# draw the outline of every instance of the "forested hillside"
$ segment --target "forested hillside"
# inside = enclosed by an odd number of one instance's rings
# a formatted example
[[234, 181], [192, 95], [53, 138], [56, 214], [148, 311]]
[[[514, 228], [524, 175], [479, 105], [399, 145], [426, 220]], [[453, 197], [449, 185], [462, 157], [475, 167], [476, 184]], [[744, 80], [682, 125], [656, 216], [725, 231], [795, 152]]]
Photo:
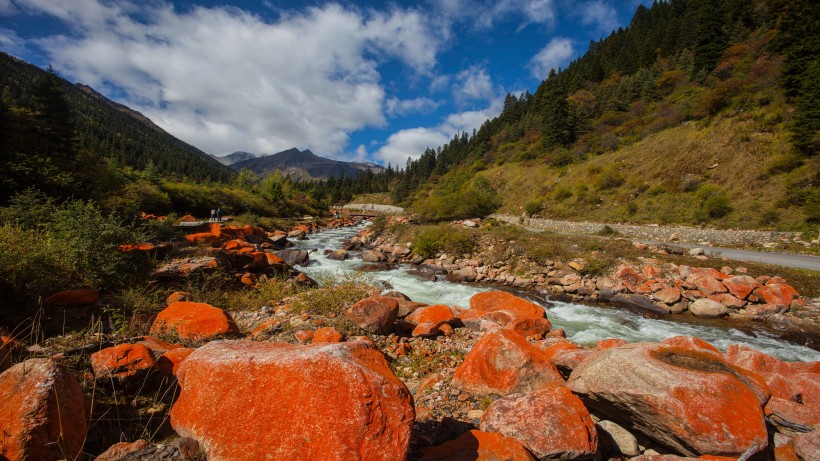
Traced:
[[820, 167], [817, 155], [820, 137], [820, 5], [807, 0], [750, 1], [674, 0], [638, 8], [629, 26], [589, 45], [589, 51], [563, 70], [551, 72], [533, 94], [507, 95], [502, 113], [471, 133], [459, 133], [446, 145], [428, 150], [399, 173], [392, 191], [394, 202], [409, 205], [427, 219], [444, 219], [474, 215], [497, 209], [547, 217], [694, 223], [710, 223], [721, 226], [800, 228], [820, 222]]

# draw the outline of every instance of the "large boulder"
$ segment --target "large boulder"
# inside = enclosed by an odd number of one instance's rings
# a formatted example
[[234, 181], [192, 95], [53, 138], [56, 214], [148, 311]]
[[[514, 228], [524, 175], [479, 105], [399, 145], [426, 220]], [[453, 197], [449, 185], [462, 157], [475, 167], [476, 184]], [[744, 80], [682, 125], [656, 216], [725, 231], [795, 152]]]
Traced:
[[726, 306], [719, 302], [707, 298], [703, 298], [695, 301], [689, 305], [689, 311], [694, 315], [698, 317], [711, 318], [715, 318], [727, 315], [729, 310]]
[[396, 299], [397, 298], [378, 296], [363, 299], [357, 302], [344, 312], [344, 316], [354, 322], [357, 326], [370, 333], [379, 334], [388, 334], [393, 331], [394, 324], [398, 315], [398, 303]]
[[171, 304], [158, 314], [150, 330], [151, 335], [174, 334], [183, 339], [196, 340], [207, 340], [219, 336], [225, 336], [238, 334], [239, 330], [231, 316], [223, 310], [205, 303], [183, 302], [177, 302]]
[[2, 434], [0, 441], [0, 459], [42, 461], [79, 458], [87, 433], [84, 399], [81, 384], [65, 367], [47, 359], [31, 359], [16, 365], [0, 374], [0, 427]]
[[587, 405], [597, 413], [627, 427], [632, 427], [654, 440], [688, 456], [698, 456], [704, 454], [737, 456], [754, 445], [761, 449], [767, 446], [768, 437], [762, 407], [769, 398], [768, 388], [760, 376], [726, 362], [719, 354], [706, 350], [662, 344], [638, 343], [595, 352], [575, 369], [568, 380], [567, 386], [582, 398]]
[[613, 305], [638, 312], [647, 311], [663, 314], [667, 314], [671, 311], [667, 306], [654, 303], [651, 299], [645, 296], [637, 294], [631, 294], [617, 293], [608, 301]]
[[479, 330], [483, 321], [495, 323], [504, 328], [516, 331], [526, 336], [534, 335], [542, 336], [549, 332], [551, 325], [546, 317], [546, 313], [543, 307], [539, 305], [518, 297], [509, 293], [500, 291], [492, 291], [475, 294], [470, 300], [470, 309], [461, 313], [460, 318], [468, 328]]
[[476, 430], [470, 430], [457, 438], [426, 450], [424, 455], [418, 461], [534, 461], [534, 459], [523, 445], [515, 439], [496, 433], [489, 433]]
[[791, 286], [785, 283], [767, 283], [767, 284], [754, 290], [753, 294], [767, 304], [774, 304], [778, 305], [789, 306], [792, 300], [798, 296], [798, 292]]
[[272, 253], [283, 259], [288, 265], [293, 266], [299, 265], [304, 267], [308, 265], [309, 261], [309, 255], [307, 251], [298, 249], [287, 249], [285, 250], [276, 251]]
[[253, 461], [267, 459], [308, 460], [404, 460], [407, 455], [414, 419], [413, 400], [407, 388], [391, 371], [383, 356], [372, 342], [366, 341], [333, 344], [297, 345], [240, 340], [212, 342], [196, 350], [180, 366], [178, 378], [182, 391], [171, 412], [171, 424], [178, 434], [198, 440], [211, 460]]
[[595, 424], [581, 400], [565, 387], [557, 387], [530, 393], [514, 394], [497, 400], [488, 407], [481, 419], [480, 430], [488, 432], [496, 432], [517, 439], [539, 459], [588, 459], [593, 457], [597, 450], [598, 439]]
[[451, 323], [455, 318], [452, 310], [449, 306], [441, 304], [437, 304], [435, 305], [419, 307], [406, 316], [405, 320], [414, 325], [419, 325], [425, 323], [432, 323], [438, 326], [444, 323]]
[[99, 294], [94, 290], [81, 288], [79, 289], [63, 290], [55, 293], [47, 297], [44, 301], [45, 304], [50, 305], [62, 305], [77, 306], [93, 304], [99, 300]]
[[361, 257], [364, 262], [377, 263], [384, 262], [388, 260], [385, 254], [379, 251], [371, 250], [362, 250]]
[[564, 381], [554, 364], [550, 360], [550, 356], [543, 349], [531, 344], [516, 332], [504, 329], [487, 333], [477, 342], [461, 364], [455, 371], [453, 378], [453, 385], [472, 394], [493, 394], [506, 395], [517, 392], [526, 392], [556, 386], [563, 385]]

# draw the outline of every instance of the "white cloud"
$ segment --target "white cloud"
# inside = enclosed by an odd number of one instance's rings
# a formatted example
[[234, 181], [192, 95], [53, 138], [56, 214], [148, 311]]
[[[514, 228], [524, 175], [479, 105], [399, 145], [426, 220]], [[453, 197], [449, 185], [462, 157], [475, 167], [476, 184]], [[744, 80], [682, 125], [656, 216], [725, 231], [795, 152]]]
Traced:
[[4, 15], [11, 14], [15, 13], [17, 10], [16, 6], [9, 0], [0, 0], [0, 15]]
[[292, 147], [308, 147], [326, 155], [343, 152], [351, 131], [385, 124], [384, 110], [389, 106], [378, 69], [380, 60], [396, 59], [417, 73], [428, 75], [435, 65], [442, 38], [429, 29], [419, 11], [400, 9], [360, 12], [333, 3], [295, 13], [282, 12], [274, 23], [238, 9], [195, 7], [184, 12], [176, 11], [172, 5], [160, 2], [144, 11], [135, 3], [94, 0], [28, 0], [26, 9], [62, 19], [77, 35], [45, 37], [37, 41], [60, 72], [111, 94], [125, 94], [121, 101], [145, 114], [165, 129], [208, 152], [218, 154], [241, 150], [268, 153]]
[[485, 110], [468, 111], [449, 115], [442, 124], [432, 127], [418, 127], [399, 131], [391, 135], [387, 140], [385, 144], [375, 151], [374, 157], [385, 164], [389, 163], [403, 168], [408, 157], [416, 159], [428, 148], [436, 148], [450, 141], [454, 135], [460, 132], [467, 132], [471, 134], [472, 130], [480, 127], [485, 121], [498, 115], [501, 110], [504, 101], [500, 98], [495, 98]]
[[521, 21], [521, 27], [534, 23], [543, 24], [550, 24], [554, 22], [556, 17], [556, 8], [553, 0], [487, 0], [481, 1], [459, 0], [431, 0], [434, 6], [438, 11], [438, 15], [450, 22], [470, 23], [478, 29], [483, 30], [490, 29], [499, 21], [510, 18]]
[[0, 28], [0, 49], [11, 54], [20, 54], [25, 47], [24, 40], [15, 33], [17, 32], [4, 28]]
[[462, 103], [471, 100], [483, 100], [492, 98], [495, 93], [491, 79], [484, 68], [474, 66], [457, 74], [453, 86], [454, 95], [457, 102]]
[[393, 97], [386, 99], [386, 111], [389, 116], [402, 116], [414, 113], [428, 113], [438, 108], [442, 104], [439, 102], [425, 97], [403, 100]]
[[571, 39], [562, 37], [555, 37], [531, 59], [530, 64], [533, 76], [540, 79], [545, 79], [549, 73], [550, 69], [554, 69], [558, 70], [561, 66], [566, 65], [576, 52]]
[[604, 0], [597, 0], [584, 3], [581, 6], [581, 19], [583, 24], [595, 26], [599, 31], [607, 33], [615, 29], [619, 25], [618, 14], [615, 8]]

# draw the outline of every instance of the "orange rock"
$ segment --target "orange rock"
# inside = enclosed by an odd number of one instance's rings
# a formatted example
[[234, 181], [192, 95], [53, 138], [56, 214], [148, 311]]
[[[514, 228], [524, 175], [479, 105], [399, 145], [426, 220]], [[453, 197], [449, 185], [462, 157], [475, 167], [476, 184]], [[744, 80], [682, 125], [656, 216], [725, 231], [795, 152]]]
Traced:
[[437, 326], [446, 323], [452, 322], [455, 318], [454, 314], [449, 306], [440, 304], [418, 308], [408, 315], [406, 316], [406, 320], [411, 323], [417, 325], [425, 323], [431, 323]]
[[0, 373], [12, 367], [13, 363], [13, 356], [16, 351], [21, 348], [21, 345], [11, 336], [4, 330], [0, 327]]
[[441, 335], [443, 333], [437, 324], [433, 323], [422, 323], [415, 326], [411, 332], [411, 336], [416, 337], [433, 337]]
[[213, 233], [207, 232], [197, 233], [184, 236], [188, 242], [194, 245], [205, 245], [216, 246], [219, 242], [219, 236]]
[[204, 303], [182, 302], [177, 302], [171, 304], [158, 314], [150, 330], [151, 335], [159, 335], [169, 333], [174, 333], [181, 338], [192, 340], [207, 340], [217, 336], [238, 334], [239, 330], [230, 315], [221, 309]]
[[505, 395], [517, 392], [525, 392], [564, 384], [563, 379], [544, 351], [526, 341], [521, 335], [509, 330], [499, 330], [499, 331], [487, 333], [478, 341], [459, 367], [454, 371], [453, 384], [460, 389], [475, 394], [496, 394]]
[[668, 287], [658, 291], [653, 295], [656, 300], [664, 303], [670, 305], [678, 302], [681, 298], [681, 290], [676, 287]]
[[280, 320], [272, 318], [265, 321], [260, 324], [251, 332], [249, 336], [253, 338], [261, 335], [271, 329], [280, 325]]
[[79, 459], [87, 432], [85, 417], [85, 404], [81, 385], [68, 369], [47, 359], [30, 359], [11, 368], [0, 374], [0, 425], [2, 432], [0, 458], [11, 460], [29, 460], [48, 461], [66, 459]]
[[149, 242], [141, 242], [143, 243], [129, 244], [125, 244], [119, 245], [118, 250], [123, 253], [131, 253], [148, 252], [152, 251], [156, 249], [155, 245]]
[[398, 314], [398, 305], [396, 298], [376, 296], [363, 299], [357, 302], [350, 308], [344, 312], [344, 315], [355, 323], [359, 327], [370, 333], [383, 334], [389, 334], [393, 329], [394, 324]]
[[687, 278], [687, 282], [694, 284], [698, 290], [708, 295], [718, 293], [723, 293], [728, 291], [726, 287], [721, 283], [719, 279], [708, 276], [694, 274]]
[[337, 343], [342, 341], [343, 335], [333, 327], [323, 327], [316, 330], [313, 336], [312, 343]]
[[729, 362], [735, 365], [757, 373], [764, 378], [773, 396], [789, 400], [796, 398], [801, 393], [792, 381], [795, 374], [789, 364], [752, 348], [734, 343], [727, 348], [726, 357]]
[[190, 215], [183, 215], [179, 220], [179, 222], [196, 222], [197, 220], [194, 216]]
[[301, 343], [307, 343], [312, 340], [314, 336], [314, 332], [309, 330], [299, 330], [294, 333], [295, 339]]
[[73, 289], [60, 291], [51, 295], [45, 299], [45, 304], [50, 305], [73, 305], [77, 306], [93, 304], [99, 301], [99, 295], [96, 291], [89, 289]]
[[591, 458], [597, 452], [598, 438], [595, 423], [581, 400], [565, 387], [556, 387], [534, 392], [510, 395], [495, 401], [488, 407], [481, 419], [480, 430], [488, 432], [497, 432], [517, 440], [539, 459], [582, 459]]
[[647, 278], [655, 278], [660, 277], [663, 273], [663, 269], [657, 266], [653, 265], [648, 265], [643, 267], [642, 274]]
[[515, 439], [498, 433], [489, 433], [476, 430], [471, 430], [456, 439], [452, 440], [426, 450], [418, 461], [535, 461], [524, 446]]
[[714, 346], [702, 339], [690, 336], [675, 336], [661, 341], [661, 344], [680, 347], [684, 348], [697, 349], [709, 351], [716, 353], [722, 356], [722, 353]]
[[774, 455], [775, 461], [800, 461], [798, 456], [793, 446], [786, 444], [779, 446], [774, 449]]
[[470, 300], [470, 309], [461, 313], [460, 318], [469, 329], [481, 329], [481, 321], [487, 321], [495, 323], [506, 329], [515, 331], [525, 336], [537, 335], [542, 336], [549, 332], [552, 324], [547, 320], [545, 311], [543, 307], [506, 292], [496, 291], [477, 293]]
[[176, 291], [169, 295], [166, 299], [166, 305], [174, 303], [174, 302], [189, 301], [190, 295], [188, 292], [180, 291]]
[[561, 340], [563, 338], [558, 338], [559, 340], [546, 340], [538, 344], [544, 351], [548, 359], [552, 360], [555, 355], [562, 352], [581, 349], [581, 347], [574, 343], [568, 340]]
[[707, 298], [714, 301], [724, 305], [725, 306], [734, 309], [738, 309], [743, 308], [746, 304], [746, 302], [728, 293], [716, 293], [718, 294], [709, 295]]
[[637, 343], [612, 349], [597, 351], [573, 371], [567, 386], [603, 417], [621, 424], [628, 424], [652, 439], [688, 456], [711, 454], [726, 456], [737, 456], [751, 446], [766, 447], [768, 442], [768, 434], [761, 407], [769, 398], [767, 387], [760, 376], [732, 365], [714, 352], [662, 344]]
[[120, 442], [115, 444], [110, 447], [103, 453], [94, 459], [94, 461], [122, 461], [127, 460], [129, 455], [143, 450], [151, 446], [151, 443], [143, 439], [141, 439], [132, 443], [126, 442]]
[[235, 461], [255, 461], [264, 459], [345, 461], [350, 460], [404, 460], [407, 456], [414, 419], [412, 397], [405, 385], [392, 373], [381, 352], [371, 342], [359, 341], [345, 343], [306, 345], [245, 341], [217, 341], [199, 348], [182, 363], [178, 372], [181, 394], [171, 411], [171, 423], [177, 434], [197, 440], [207, 453], [208, 459], [229, 459]]
[[691, 273], [696, 276], [710, 278], [722, 281], [728, 278], [730, 276], [715, 269], [713, 268], [705, 268], [693, 267], [691, 269]]
[[740, 276], [733, 276], [723, 280], [724, 286], [728, 289], [730, 294], [742, 300], [746, 300], [758, 285], [758, 281], [750, 276], [742, 275]]
[[644, 281], [644, 277], [643, 277], [630, 267], [625, 265], [621, 265], [616, 271], [613, 275], [613, 278], [622, 282], [623, 283], [627, 283], [632, 286], [636, 286], [640, 284]]
[[254, 245], [246, 241], [238, 239], [234, 239], [227, 242], [222, 245], [222, 249], [228, 251], [236, 251], [244, 249], [248, 249], [252, 250], [255, 248]]
[[772, 397], [766, 405], [764, 411], [767, 417], [776, 425], [788, 428], [792, 428], [798, 425], [816, 430], [820, 429], [820, 409], [815, 405], [806, 405], [778, 397]]
[[625, 340], [618, 338], [612, 338], [600, 340], [596, 342], [596, 349], [607, 349], [621, 346], [625, 344], [629, 344], [629, 342]]
[[767, 283], [765, 286], [756, 288], [753, 293], [765, 303], [768, 304], [776, 304], [783, 305], [788, 307], [791, 303], [799, 294], [793, 287], [785, 283]]
[[165, 376], [176, 376], [180, 363], [192, 353], [194, 349], [183, 347], [173, 349], [169, 350], [162, 354], [157, 361], [157, 365], [159, 372]]
[[152, 350], [142, 344], [122, 344], [107, 348], [94, 353], [90, 356], [92, 368], [96, 379], [101, 380], [117, 379], [121, 383], [142, 381], [155, 366], [156, 360]]

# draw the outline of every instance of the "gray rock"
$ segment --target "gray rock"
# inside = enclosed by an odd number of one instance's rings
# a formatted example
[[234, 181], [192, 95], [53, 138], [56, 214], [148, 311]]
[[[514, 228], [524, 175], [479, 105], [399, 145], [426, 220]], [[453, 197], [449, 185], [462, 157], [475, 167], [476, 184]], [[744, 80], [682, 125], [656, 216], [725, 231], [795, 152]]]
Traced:
[[670, 311], [668, 307], [656, 304], [649, 298], [641, 295], [631, 294], [624, 294], [620, 293], [615, 295], [610, 299], [610, 303], [617, 306], [631, 309], [646, 310], [657, 313], [668, 314]]
[[327, 258], [333, 260], [346, 260], [348, 257], [348, 252], [345, 250], [336, 250], [327, 255]]
[[364, 262], [377, 263], [384, 262], [388, 260], [385, 254], [379, 251], [369, 250], [362, 250], [361, 257]]
[[618, 424], [608, 420], [603, 420], [598, 423], [598, 433], [601, 438], [608, 436], [614, 447], [623, 454], [630, 457], [640, 455], [637, 440], [635, 436]]
[[703, 298], [697, 300], [689, 305], [688, 310], [694, 315], [698, 317], [711, 318], [715, 318], [727, 315], [729, 310], [725, 305], [707, 298]]
[[287, 249], [285, 250], [275, 251], [274, 254], [279, 257], [283, 259], [288, 265], [292, 266], [299, 265], [305, 267], [309, 262], [309, 256], [308, 252], [304, 250], [294, 249]]

